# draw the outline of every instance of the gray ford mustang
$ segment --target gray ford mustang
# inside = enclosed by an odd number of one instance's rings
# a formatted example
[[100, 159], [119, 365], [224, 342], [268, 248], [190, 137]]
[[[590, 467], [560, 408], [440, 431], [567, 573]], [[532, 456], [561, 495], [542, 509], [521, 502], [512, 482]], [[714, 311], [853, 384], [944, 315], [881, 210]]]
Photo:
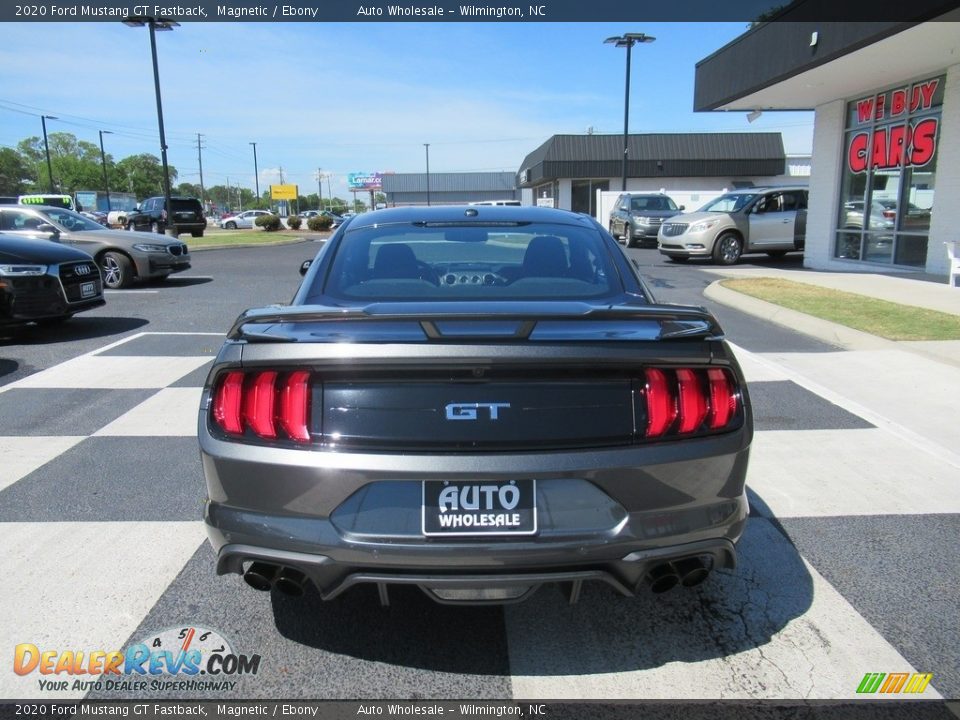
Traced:
[[290, 305], [248, 310], [236, 320], [208, 376], [199, 412], [199, 442], [209, 496], [205, 518], [219, 573], [240, 573], [253, 588], [300, 595], [309, 582], [328, 600], [359, 584], [373, 584], [386, 605], [389, 585], [412, 584], [444, 603], [499, 603], [523, 600], [544, 583], [560, 583], [574, 603], [585, 580], [603, 581], [625, 595], [699, 584], [716, 568], [733, 568], [748, 512], [744, 486], [753, 420], [743, 375], [713, 316], [702, 308], [657, 304], [618, 243], [590, 217], [541, 207], [469, 207], [390, 208], [349, 219], [317, 254]]

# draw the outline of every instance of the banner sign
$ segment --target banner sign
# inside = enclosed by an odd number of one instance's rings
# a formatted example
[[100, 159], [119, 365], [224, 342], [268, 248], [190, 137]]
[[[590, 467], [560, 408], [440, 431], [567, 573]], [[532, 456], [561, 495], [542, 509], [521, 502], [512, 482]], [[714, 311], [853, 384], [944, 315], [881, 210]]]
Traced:
[[378, 191], [382, 190], [382, 173], [367, 173], [355, 172], [347, 174], [347, 182], [349, 190], [373, 190]]
[[282, 185], [270, 185], [271, 195], [272, 200], [296, 200], [298, 196], [298, 186], [294, 184], [286, 184]]

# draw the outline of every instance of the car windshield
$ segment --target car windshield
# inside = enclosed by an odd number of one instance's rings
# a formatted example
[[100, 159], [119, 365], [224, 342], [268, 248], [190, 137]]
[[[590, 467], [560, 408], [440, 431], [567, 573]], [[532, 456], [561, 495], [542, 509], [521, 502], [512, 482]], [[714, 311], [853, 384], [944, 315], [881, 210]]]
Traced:
[[102, 231], [105, 229], [103, 225], [89, 219], [78, 213], [65, 209], [53, 208], [43, 209], [43, 214], [55, 223], [72, 232], [93, 231]]
[[620, 292], [622, 287], [600, 233], [581, 227], [538, 223], [496, 224], [438, 224], [414, 225], [403, 223], [349, 230], [337, 246], [325, 287], [310, 293], [313, 303], [323, 295], [354, 300], [395, 300], [440, 299], [447, 300], [540, 299], [544, 300], [598, 298]]
[[670, 197], [654, 196], [652, 197], [635, 197], [631, 198], [630, 207], [632, 211], [677, 211], [677, 207]]
[[733, 212], [741, 210], [747, 205], [756, 197], [756, 193], [734, 193], [724, 195], [709, 202], [700, 208], [698, 212]]

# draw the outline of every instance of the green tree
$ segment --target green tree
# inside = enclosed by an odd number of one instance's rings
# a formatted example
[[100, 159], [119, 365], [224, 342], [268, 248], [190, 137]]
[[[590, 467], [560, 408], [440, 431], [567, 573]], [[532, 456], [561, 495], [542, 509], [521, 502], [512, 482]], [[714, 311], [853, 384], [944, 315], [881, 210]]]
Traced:
[[175, 188], [175, 194], [186, 197], [194, 197], [199, 199], [201, 195], [199, 183], [197, 184], [182, 182]]
[[[48, 134], [48, 143], [53, 174], [54, 186], [58, 191], [71, 194], [78, 190], [103, 189], [103, 178], [102, 163], [99, 148], [96, 144], [78, 139], [71, 133], [59, 132]], [[18, 148], [22, 155], [36, 168], [37, 183], [35, 189], [44, 190], [50, 187], [46, 162], [46, 156], [42, 139], [34, 136], [20, 142]]]
[[[154, 155], [146, 153], [125, 157], [116, 164], [117, 172], [123, 180], [119, 186], [127, 188], [140, 199], [154, 196], [163, 195], [163, 170], [160, 160]], [[171, 185], [176, 180], [177, 172], [173, 166], [168, 166]]]
[[26, 193], [36, 179], [36, 169], [21, 153], [13, 148], [0, 148], [0, 194], [7, 195], [17, 195]]

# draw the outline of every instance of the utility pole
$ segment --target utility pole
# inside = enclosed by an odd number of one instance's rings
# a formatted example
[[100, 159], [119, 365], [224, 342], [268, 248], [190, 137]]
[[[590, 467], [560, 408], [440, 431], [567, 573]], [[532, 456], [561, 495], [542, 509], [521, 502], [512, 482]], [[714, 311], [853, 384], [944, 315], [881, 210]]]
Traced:
[[323, 211], [322, 196], [322, 182], [323, 178], [321, 168], [318, 168], [317, 172], [318, 188], [318, 211]]
[[197, 132], [197, 140], [198, 158], [200, 179], [201, 199], [201, 206], [205, 205], [204, 195], [205, 193], [203, 179], [202, 166], [201, 139], [202, 135]]
[[253, 151], [255, 171], [256, 202], [258, 205], [260, 201], [259, 180], [257, 163], [256, 142], [250, 142], [249, 144], [253, 146]]

